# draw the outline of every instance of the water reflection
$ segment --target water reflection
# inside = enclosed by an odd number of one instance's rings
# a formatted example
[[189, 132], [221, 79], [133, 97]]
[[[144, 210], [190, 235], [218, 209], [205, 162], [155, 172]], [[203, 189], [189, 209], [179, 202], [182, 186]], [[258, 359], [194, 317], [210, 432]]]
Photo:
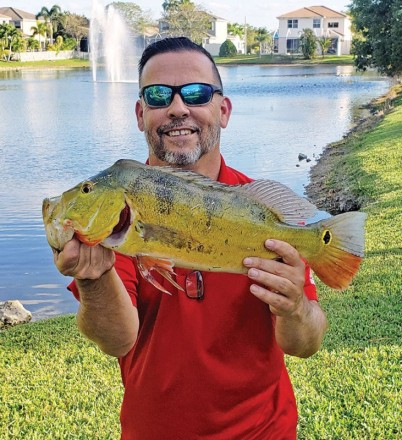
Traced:
[[[57, 195], [82, 180], [109, 166], [119, 158], [134, 158], [144, 162], [147, 150], [143, 134], [137, 130], [134, 108], [138, 93], [138, 83], [93, 83], [89, 70], [24, 72], [0, 72], [0, 172], [2, 176], [2, 185], [0, 189], [0, 300], [19, 299], [33, 312], [35, 319], [76, 311], [78, 305], [64, 287], [69, 280], [59, 274], [52, 264], [52, 253], [46, 241], [41, 218], [41, 202], [44, 197]], [[232, 66], [219, 68], [225, 88], [233, 103], [233, 114], [228, 128], [222, 132], [222, 150], [228, 164], [255, 178], [271, 178], [287, 184], [302, 195], [310, 168], [326, 144], [340, 139], [351, 126], [357, 109], [386, 90], [389, 83], [373, 74], [356, 75], [351, 67], [309, 66], [275, 67], [269, 66]], [[298, 161], [298, 153], [305, 153], [312, 162]]]

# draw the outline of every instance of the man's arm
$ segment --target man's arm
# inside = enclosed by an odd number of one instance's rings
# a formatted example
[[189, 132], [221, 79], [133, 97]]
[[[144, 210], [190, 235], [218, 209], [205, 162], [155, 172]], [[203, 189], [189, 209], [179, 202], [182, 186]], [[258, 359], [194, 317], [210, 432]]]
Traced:
[[298, 252], [293, 247], [286, 243], [278, 240], [267, 240], [266, 247], [278, 254], [282, 261], [271, 260], [253, 257], [245, 259], [244, 264], [249, 268], [248, 276], [259, 284], [253, 284], [250, 289], [255, 296], [268, 304], [272, 313], [276, 316], [275, 335], [278, 344], [286, 354], [302, 357], [309, 357], [319, 350], [327, 327], [326, 316], [317, 302], [308, 299], [304, 294], [305, 274], [305, 266]]
[[77, 324], [82, 333], [97, 344], [101, 350], [110, 355], [120, 357], [128, 353], [136, 341], [139, 323], [137, 310], [133, 305], [125, 288], [114, 267], [115, 257], [113, 251], [100, 246], [88, 247], [73, 238], [60, 253], [55, 252], [54, 260], [57, 267], [62, 274], [75, 278], [80, 295], [80, 304], [77, 316]]

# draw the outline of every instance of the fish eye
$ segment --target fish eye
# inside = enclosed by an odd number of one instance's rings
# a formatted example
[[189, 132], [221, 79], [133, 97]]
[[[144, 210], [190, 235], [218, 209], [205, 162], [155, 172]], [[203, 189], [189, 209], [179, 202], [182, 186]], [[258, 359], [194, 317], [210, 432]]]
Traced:
[[90, 182], [86, 182], [82, 184], [81, 188], [81, 192], [85, 194], [87, 194], [91, 192], [93, 188], [93, 184]]

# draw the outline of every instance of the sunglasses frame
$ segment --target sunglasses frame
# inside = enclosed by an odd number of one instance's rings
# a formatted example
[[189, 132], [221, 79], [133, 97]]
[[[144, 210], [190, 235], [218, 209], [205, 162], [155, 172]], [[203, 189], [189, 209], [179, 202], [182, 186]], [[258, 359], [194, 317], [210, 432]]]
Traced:
[[[176, 86], [169, 85], [165, 84], [152, 84], [142, 87], [139, 92], [139, 98], [143, 98], [148, 107], [153, 108], [165, 108], [170, 106], [176, 94], [179, 94], [183, 102], [186, 106], [195, 107], [206, 105], [211, 102], [215, 93], [223, 95], [223, 88], [211, 84], [199, 82], [194, 82], [192, 83], [187, 83], [182, 85]], [[195, 104], [187, 103], [185, 98], [182, 93], [182, 89], [187, 86], [191, 86], [192, 85], [198, 85], [207, 86], [211, 91], [210, 99], [206, 102], [201, 104]], [[171, 90], [172, 92], [169, 103], [164, 105], [152, 105], [148, 103], [145, 94], [146, 90], [150, 88], [156, 86], [160, 86], [165, 87]]]

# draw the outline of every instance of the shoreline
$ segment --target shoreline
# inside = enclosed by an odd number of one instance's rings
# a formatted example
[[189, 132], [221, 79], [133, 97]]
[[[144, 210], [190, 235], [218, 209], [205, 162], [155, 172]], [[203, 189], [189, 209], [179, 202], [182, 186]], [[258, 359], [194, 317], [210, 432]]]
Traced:
[[337, 164], [347, 155], [351, 148], [351, 142], [357, 137], [374, 129], [393, 108], [393, 102], [402, 92], [402, 83], [393, 83], [387, 93], [379, 97], [374, 99], [361, 108], [360, 117], [353, 127], [346, 133], [342, 139], [329, 144], [325, 146], [317, 162], [311, 168], [309, 174], [309, 182], [305, 188], [305, 193], [310, 200], [320, 209], [325, 210], [332, 215], [336, 215], [345, 212], [360, 210], [367, 200], [361, 199], [354, 195], [347, 181], [343, 175], [333, 172], [337, 168]]

